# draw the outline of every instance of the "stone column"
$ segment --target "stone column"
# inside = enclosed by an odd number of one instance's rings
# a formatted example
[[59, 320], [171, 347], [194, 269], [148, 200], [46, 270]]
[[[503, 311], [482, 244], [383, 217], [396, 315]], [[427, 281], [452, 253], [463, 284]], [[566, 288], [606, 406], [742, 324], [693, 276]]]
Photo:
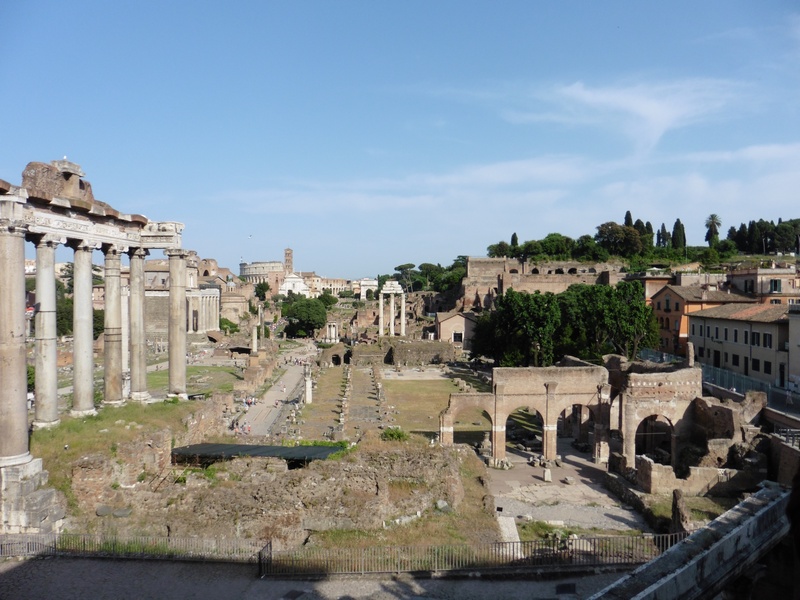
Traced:
[[389, 322], [390, 336], [393, 337], [395, 336], [395, 313], [396, 309], [395, 304], [395, 294], [391, 292], [390, 297], [390, 320]]
[[504, 404], [503, 400], [505, 385], [501, 384], [496, 384], [494, 392], [495, 396], [493, 409], [491, 414], [492, 420], [491, 443], [492, 441], [492, 456], [495, 466], [501, 461], [506, 458], [506, 423], [508, 416], [506, 413], [499, 414], [497, 407]]
[[626, 461], [627, 468], [635, 468], [636, 447], [635, 436], [639, 423], [634, 402], [630, 401], [626, 402], [624, 397], [621, 394], [617, 399], [623, 408], [623, 451]]
[[60, 241], [48, 236], [41, 236], [36, 239], [36, 308], [35, 321], [36, 327], [35, 358], [35, 419], [33, 423], [34, 428], [47, 428], [57, 425], [60, 421], [58, 414], [57, 355], [58, 351], [57, 340], [55, 268], [55, 251]]
[[147, 390], [146, 371], [146, 344], [144, 311], [145, 293], [145, 281], [144, 268], [145, 258], [148, 254], [147, 250], [140, 248], [130, 250], [130, 294], [129, 305], [130, 339], [131, 386], [130, 397], [132, 401], [145, 402], [151, 398]]
[[304, 402], [307, 404], [311, 404], [313, 400], [312, 392], [313, 384], [312, 386], [311, 365], [307, 363], [304, 368], [305, 388], [305, 398]]
[[406, 335], [406, 308], [405, 295], [404, 293], [400, 295], [401, 301], [401, 306], [400, 329], [400, 336], [405, 337]]
[[93, 352], [93, 317], [92, 294], [92, 254], [94, 245], [87, 241], [75, 241], [72, 245], [74, 251], [73, 294], [73, 406], [70, 414], [76, 417], [95, 414], [93, 373], [94, 369]]
[[105, 293], [104, 330], [104, 404], [121, 405], [124, 401], [122, 393], [122, 319], [120, 274], [121, 260], [119, 248], [108, 244], [103, 248], [105, 255]]
[[169, 384], [168, 395], [187, 399], [186, 382], [187, 323], [186, 292], [186, 259], [188, 252], [182, 249], [165, 250], [165, 254], [169, 257], [169, 272], [170, 276], [169, 295], [169, 319], [168, 330], [169, 352]]
[[558, 414], [552, 415], [551, 405], [555, 404], [555, 391], [557, 387], [557, 382], [545, 382], [546, 390], [546, 409], [543, 418], [543, 453], [545, 460], [555, 460], [557, 453], [557, 426]]
[[31, 462], [28, 443], [26, 341], [24, 250], [26, 228], [15, 200], [0, 200], [0, 265], [4, 267], [0, 271], [0, 362], [2, 382], [0, 386], [0, 467], [19, 465]]
[[257, 355], [258, 351], [258, 334], [257, 327], [253, 326], [251, 333], [251, 355]]
[[379, 313], [378, 336], [383, 338], [384, 332], [384, 294], [381, 292], [379, 292]]

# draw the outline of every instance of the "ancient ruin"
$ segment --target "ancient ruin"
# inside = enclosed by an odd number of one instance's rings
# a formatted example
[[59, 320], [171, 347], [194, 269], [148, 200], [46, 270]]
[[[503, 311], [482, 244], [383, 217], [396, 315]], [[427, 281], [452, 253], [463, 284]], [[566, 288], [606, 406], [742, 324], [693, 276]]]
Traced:
[[[40, 461], [29, 453], [25, 337], [25, 241], [36, 246], [36, 395], [34, 427], [43, 428], [58, 425], [56, 316], [55, 311], [55, 250], [61, 244], [74, 251], [74, 367], [72, 416], [95, 414], [92, 318], [92, 256], [95, 249], [103, 252], [105, 285], [104, 404], [147, 400], [144, 309], [145, 288], [144, 261], [150, 250], [163, 249], [169, 257], [169, 393], [176, 396], [186, 396], [186, 250], [181, 249], [181, 222], [154, 222], [139, 214], [125, 214], [96, 199], [80, 166], [65, 159], [49, 163], [31, 162], [26, 166], [19, 186], [0, 180], [0, 270], [3, 280], [0, 284], [0, 362], [3, 366], [0, 393], [0, 481], [2, 488], [2, 531], [56, 530], [63, 511], [54, 499], [44, 503], [39, 485], [18, 485], [23, 480], [47, 482]], [[131, 272], [126, 336], [123, 336], [123, 309], [119, 259], [124, 252], [129, 255]], [[129, 339], [130, 391], [123, 395], [123, 338]]]

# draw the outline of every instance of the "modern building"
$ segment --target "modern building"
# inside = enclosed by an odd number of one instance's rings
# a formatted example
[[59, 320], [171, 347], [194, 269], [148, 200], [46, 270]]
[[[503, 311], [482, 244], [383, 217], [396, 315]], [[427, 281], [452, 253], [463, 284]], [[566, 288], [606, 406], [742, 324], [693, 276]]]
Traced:
[[733, 289], [752, 296], [762, 303], [771, 304], [793, 304], [800, 303], [800, 277], [795, 263], [784, 263], [768, 262], [757, 265], [741, 267], [731, 271], [728, 276], [728, 284]]
[[688, 340], [694, 344], [696, 361], [761, 380], [774, 386], [785, 388], [789, 380], [789, 307], [785, 305], [731, 303], [695, 312], [688, 316], [689, 326]]
[[680, 286], [666, 285], [652, 296], [651, 303], [659, 328], [659, 350], [685, 357], [689, 331], [688, 316], [695, 312], [728, 304], [754, 304], [757, 300], [743, 294], [697, 286]]

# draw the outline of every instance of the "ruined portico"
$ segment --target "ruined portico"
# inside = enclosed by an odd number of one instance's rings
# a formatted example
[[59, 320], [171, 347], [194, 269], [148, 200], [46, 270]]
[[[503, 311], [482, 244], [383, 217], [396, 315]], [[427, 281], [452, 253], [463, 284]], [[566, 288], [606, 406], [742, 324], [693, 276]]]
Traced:
[[406, 334], [406, 322], [405, 295], [399, 282], [392, 280], [388, 280], [384, 285], [379, 292], [379, 320], [378, 333], [379, 337], [383, 337], [385, 333], [384, 318], [384, 296], [388, 295], [390, 299], [389, 335], [395, 337], [396, 306], [395, 303], [395, 298], [398, 294], [401, 300], [400, 335], [403, 338]]
[[[123, 339], [129, 340], [131, 386], [130, 399], [141, 401], [147, 398], [145, 374], [143, 313], [144, 280], [141, 274], [142, 259], [152, 250], [161, 249], [177, 253], [175, 272], [180, 272], [182, 223], [150, 221], [145, 216], [124, 214], [95, 199], [91, 187], [79, 165], [65, 159], [49, 163], [29, 162], [18, 187], [0, 179], [0, 388], [0, 496], [3, 519], [0, 532], [43, 530], [46, 517], [32, 517], [21, 491], [12, 482], [33, 478], [41, 471], [41, 460], [31, 458], [28, 442], [25, 299], [25, 241], [36, 244], [37, 281], [36, 330], [36, 402], [34, 428], [50, 427], [59, 423], [57, 385], [54, 251], [60, 244], [74, 251], [73, 335], [74, 339], [73, 398], [72, 415], [78, 416], [94, 414], [92, 278], [93, 253], [100, 250], [104, 254], [105, 284], [104, 403], [123, 404]], [[170, 353], [170, 394], [185, 395], [186, 348]], [[132, 272], [128, 306], [130, 331], [123, 335], [120, 265], [121, 254], [130, 254]], [[175, 300], [169, 320], [186, 335], [186, 299], [182, 297]]]

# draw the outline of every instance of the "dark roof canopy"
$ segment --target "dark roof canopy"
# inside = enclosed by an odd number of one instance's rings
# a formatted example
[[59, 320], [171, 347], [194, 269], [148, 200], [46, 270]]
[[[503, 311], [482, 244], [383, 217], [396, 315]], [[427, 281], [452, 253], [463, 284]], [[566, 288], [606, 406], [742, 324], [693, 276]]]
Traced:
[[247, 456], [254, 457], [275, 457], [291, 461], [307, 463], [313, 460], [322, 460], [343, 449], [339, 446], [297, 446], [293, 447], [238, 444], [220, 444], [205, 443], [179, 447], [171, 450], [174, 462], [195, 462], [208, 464], [214, 462]]

